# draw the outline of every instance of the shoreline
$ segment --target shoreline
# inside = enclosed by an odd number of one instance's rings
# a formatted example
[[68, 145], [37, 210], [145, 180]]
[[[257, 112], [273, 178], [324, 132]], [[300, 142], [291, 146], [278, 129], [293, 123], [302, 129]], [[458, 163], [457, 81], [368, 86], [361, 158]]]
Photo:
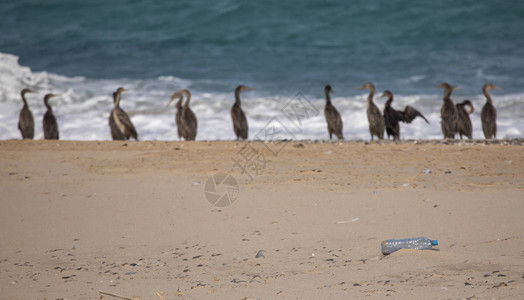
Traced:
[[0, 143], [19, 141], [31, 141], [35, 142], [39, 141], [56, 142], [101, 142], [134, 143], [146, 142], [193, 143], [218, 143], [227, 142], [236, 143], [259, 142], [269, 143], [282, 142], [300, 142], [314, 144], [325, 144], [348, 143], [381, 144], [459, 144], [503, 144], [520, 145], [524, 142], [524, 138], [502, 138], [500, 139], [418, 139], [410, 139], [402, 140], [398, 143], [393, 140], [387, 139], [381, 140], [380, 142], [363, 139], [328, 140], [312, 139], [304, 139], [290, 140], [286, 139], [280, 140], [255, 140], [251, 139], [245, 140], [198, 140], [194, 141], [176, 140], [141, 140], [137, 141], [133, 140], [67, 140], [63, 139], [57, 140], [33, 139], [8, 139], [0, 140]]

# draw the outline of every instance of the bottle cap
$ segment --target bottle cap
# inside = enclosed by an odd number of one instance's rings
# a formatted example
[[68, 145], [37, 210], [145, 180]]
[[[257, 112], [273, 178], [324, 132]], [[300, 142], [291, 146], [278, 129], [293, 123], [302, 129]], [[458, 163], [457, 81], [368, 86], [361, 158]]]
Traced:
[[432, 240], [432, 246], [437, 246], [438, 244], [438, 240]]

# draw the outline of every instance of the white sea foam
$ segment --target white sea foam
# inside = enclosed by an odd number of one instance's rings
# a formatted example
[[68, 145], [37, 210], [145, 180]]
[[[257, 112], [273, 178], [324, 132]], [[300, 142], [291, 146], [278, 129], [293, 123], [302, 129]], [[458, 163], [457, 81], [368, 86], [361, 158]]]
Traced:
[[[110, 140], [110, 134], [107, 122], [112, 106], [112, 92], [121, 86], [129, 90], [122, 95], [121, 107], [129, 114], [138, 131], [140, 140], [178, 140], [174, 119], [175, 105], [166, 106], [173, 92], [186, 87], [194, 93], [190, 104], [198, 119], [198, 131], [197, 140], [230, 140], [235, 138], [230, 115], [230, 108], [234, 101], [233, 92], [222, 92], [231, 88], [231, 84], [204, 81], [199, 82], [168, 76], [151, 79], [136, 80], [122, 79], [95, 79], [80, 77], [69, 77], [43, 72], [32, 72], [29, 68], [18, 65], [18, 58], [13, 55], [0, 53], [0, 139], [19, 139], [20, 134], [17, 128], [18, 114], [22, 106], [19, 93], [25, 87], [35, 90], [37, 94], [27, 94], [28, 101], [35, 118], [35, 139], [43, 138], [41, 120], [45, 111], [42, 99], [46, 93], [59, 93], [60, 97], [52, 98], [51, 103], [59, 125], [61, 139], [73, 140]], [[323, 112], [325, 102], [322, 90], [315, 96], [308, 95], [302, 96], [317, 109], [298, 125], [280, 110], [287, 104], [296, 100], [297, 94], [270, 96], [260, 94], [256, 91], [244, 92], [242, 106], [247, 115], [251, 139], [270, 124], [283, 125], [293, 139], [328, 139], [326, 124]], [[409, 104], [420, 110], [431, 123], [427, 124], [418, 118], [410, 125], [401, 124], [401, 139], [441, 139], [440, 121], [441, 93], [426, 95], [396, 95], [393, 106], [399, 109]], [[336, 96], [331, 100], [341, 114], [344, 124], [344, 137], [349, 140], [370, 138], [366, 114], [366, 92], [362, 90], [360, 94], [344, 97]], [[524, 133], [524, 94], [504, 95], [493, 91], [494, 102], [498, 111], [498, 137], [522, 137]], [[453, 96], [456, 102], [469, 98], [475, 106], [475, 111], [471, 116], [475, 138], [483, 138], [480, 122], [480, 112], [485, 100], [482, 94], [467, 96]], [[377, 96], [374, 101], [379, 107], [383, 107], [385, 99]], [[206, 90], [209, 86], [217, 86], [218, 91]], [[409, 80], [420, 80], [420, 75]], [[275, 119], [280, 123], [272, 123]]]

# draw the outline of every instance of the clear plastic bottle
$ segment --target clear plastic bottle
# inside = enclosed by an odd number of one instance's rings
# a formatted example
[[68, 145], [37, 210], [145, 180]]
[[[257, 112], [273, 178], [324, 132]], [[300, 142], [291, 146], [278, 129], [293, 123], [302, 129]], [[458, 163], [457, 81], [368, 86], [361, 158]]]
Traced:
[[396, 251], [400, 249], [409, 249], [426, 250], [438, 245], [438, 241], [429, 239], [425, 237], [416, 237], [418, 238], [396, 239], [392, 239], [386, 240], [381, 242], [381, 250], [384, 255], [387, 255]]

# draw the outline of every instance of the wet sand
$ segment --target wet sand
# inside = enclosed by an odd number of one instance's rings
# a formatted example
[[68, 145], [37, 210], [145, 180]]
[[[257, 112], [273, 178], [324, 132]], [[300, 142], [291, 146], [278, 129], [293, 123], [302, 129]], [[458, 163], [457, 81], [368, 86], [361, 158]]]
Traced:
[[[356, 141], [339, 143], [289, 142], [276, 143], [212, 142], [149, 142], [0, 141], [0, 294], [2, 299], [118, 299], [100, 291], [138, 299], [353, 299], [357, 298], [440, 299], [475, 298], [518, 299], [524, 294], [524, 153], [521, 139], [486, 144], [482, 141], [445, 143], [434, 141], [372, 144]], [[385, 257], [380, 252], [380, 242], [385, 239], [420, 236], [438, 239], [440, 246], [428, 251], [402, 250]], [[214, 207], [204, 195], [207, 180], [218, 172], [229, 174], [238, 181], [238, 190], [217, 187], [216, 195], [227, 194], [237, 198], [230, 206]], [[264, 257], [255, 258], [261, 249]]]

